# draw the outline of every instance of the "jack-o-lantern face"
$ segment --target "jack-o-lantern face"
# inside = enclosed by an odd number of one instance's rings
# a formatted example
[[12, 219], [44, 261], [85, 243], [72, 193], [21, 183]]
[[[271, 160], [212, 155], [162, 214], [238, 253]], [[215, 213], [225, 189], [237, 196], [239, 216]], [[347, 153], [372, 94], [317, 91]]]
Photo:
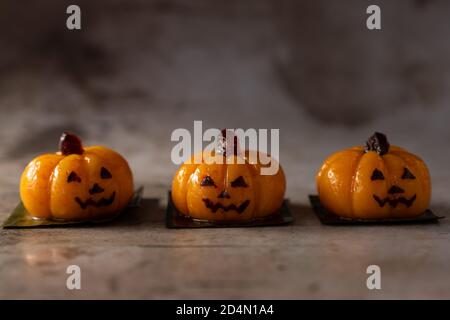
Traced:
[[[388, 195], [381, 199], [378, 195], [373, 195], [374, 200], [378, 203], [380, 207], [384, 207], [384, 205], [389, 205], [393, 208], [395, 208], [399, 205], [404, 205], [409, 208], [413, 205], [418, 195], [415, 194], [409, 197], [405, 197], [405, 189], [402, 188], [395, 184], [388, 189], [387, 193]], [[374, 168], [371, 179], [373, 181], [379, 180], [383, 181], [385, 180], [384, 175], [380, 170]], [[416, 180], [415, 176], [406, 167], [403, 169], [403, 173], [401, 177], [402, 180]]]
[[431, 183], [427, 167], [421, 159], [405, 150], [395, 146], [390, 146], [384, 134], [376, 133], [369, 139], [365, 148], [357, 147], [345, 150], [334, 154], [325, 161], [317, 176], [317, 182], [320, 200], [325, 207], [338, 215], [356, 218], [397, 218], [417, 216], [425, 211], [429, 206], [431, 194]]
[[43, 155], [33, 160], [24, 171], [21, 181], [21, 197], [24, 204], [30, 214], [36, 217], [72, 220], [104, 218], [117, 212], [124, 208], [131, 199], [133, 191], [133, 181], [131, 172], [125, 159], [117, 153], [104, 147], [89, 147], [83, 148], [78, 138], [70, 134], [64, 134], [61, 139], [61, 152]]
[[[225, 204], [223, 203], [232, 198], [235, 199], [239, 197], [237, 195], [231, 196], [231, 194], [228, 190], [228, 188], [249, 188], [242, 176], [235, 179], [227, 186], [227, 181], [225, 181], [224, 186], [221, 190], [217, 195], [217, 200], [212, 200], [209, 198], [204, 198], [202, 199], [206, 207], [210, 209], [214, 213], [219, 210], [223, 210], [226, 212], [231, 211], [235, 211], [240, 214], [241, 214], [246, 210], [250, 203], [250, 199], [245, 199], [239, 204], [233, 203]], [[217, 186], [211, 177], [212, 176], [205, 176], [200, 183], [201, 187], [212, 187], [217, 188]], [[244, 194], [242, 192], [240, 195]]]
[[[172, 200], [179, 211], [184, 215], [203, 220], [220, 221], [234, 221], [249, 220], [273, 214], [279, 209], [282, 203], [285, 189], [285, 178], [281, 167], [277, 174], [272, 176], [265, 176], [260, 174], [261, 164], [251, 164], [241, 158], [242, 164], [238, 164], [238, 157], [248, 158], [248, 150], [246, 155], [235, 154], [226, 156], [233, 158], [220, 164], [208, 164], [209, 162], [198, 164], [193, 163], [194, 156], [179, 168], [173, 180], [172, 187]], [[205, 158], [210, 155], [202, 154]]]
[[[105, 190], [99, 183], [95, 182], [88, 190], [89, 197], [83, 201], [79, 196], [75, 196], [74, 201], [83, 209], [87, 209], [90, 205], [97, 208], [110, 206], [114, 203], [116, 192], [116, 190], [113, 190], [110, 195], [105, 198]], [[82, 183], [82, 179], [75, 171], [71, 171], [67, 178], [67, 183]], [[105, 167], [101, 167], [98, 179], [107, 180], [112, 179], [112, 175]], [[102, 195], [102, 198], [95, 200], [93, 197], [96, 195]], [[108, 184], [108, 182], [104, 182], [102, 185], [104, 186]]]
[[254, 184], [254, 170], [251, 166], [243, 164], [200, 164], [193, 173], [188, 183], [188, 190], [186, 196], [188, 200], [187, 203], [189, 212], [195, 212], [196, 216], [206, 218], [213, 216], [220, 219], [222, 217], [226, 220], [247, 220], [253, 217], [256, 200]]

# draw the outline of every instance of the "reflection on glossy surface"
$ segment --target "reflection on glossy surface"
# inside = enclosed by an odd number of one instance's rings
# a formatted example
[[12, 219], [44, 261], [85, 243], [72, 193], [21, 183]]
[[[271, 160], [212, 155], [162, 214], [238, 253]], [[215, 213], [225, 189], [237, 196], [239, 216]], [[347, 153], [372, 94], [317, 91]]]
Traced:
[[56, 247], [50, 248], [45, 248], [37, 249], [34, 247], [22, 247], [24, 259], [29, 266], [39, 266], [61, 264], [71, 259], [69, 258], [76, 257], [79, 253], [76, 249]]

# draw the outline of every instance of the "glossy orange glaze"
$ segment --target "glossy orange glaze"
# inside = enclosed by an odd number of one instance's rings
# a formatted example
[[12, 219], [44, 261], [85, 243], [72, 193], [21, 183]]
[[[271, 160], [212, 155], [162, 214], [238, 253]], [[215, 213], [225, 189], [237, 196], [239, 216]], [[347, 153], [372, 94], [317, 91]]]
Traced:
[[[81, 155], [73, 154], [65, 156], [60, 153], [41, 155], [29, 163], [22, 175], [20, 185], [20, 196], [25, 207], [32, 216], [39, 218], [71, 220], [102, 219], [114, 214], [125, 207], [131, 199], [133, 192], [133, 177], [127, 162], [121, 155], [114, 151], [104, 147], [95, 146], [93, 147], [86, 147]], [[101, 173], [103, 167], [110, 173], [110, 177], [102, 178]], [[72, 172], [76, 174], [77, 179], [68, 183], [68, 178]], [[97, 188], [93, 187], [97, 184]]]
[[[356, 147], [335, 153], [326, 159], [316, 177], [318, 192], [322, 205], [332, 212], [342, 217], [367, 219], [386, 218], [398, 218], [413, 217], [421, 214], [429, 207], [431, 196], [431, 183], [428, 170], [424, 162], [418, 157], [399, 147], [391, 146], [387, 154], [381, 155], [374, 151], [365, 152], [364, 147]], [[375, 168], [381, 172], [384, 178], [372, 180]], [[414, 179], [403, 179], [405, 168], [414, 175]], [[381, 203], [377, 202], [376, 197]]]
[[[250, 164], [246, 159], [250, 152], [246, 154], [245, 159], [241, 158], [242, 164], [237, 164], [237, 156], [232, 156], [231, 163], [215, 164], [209, 164], [210, 157], [203, 152], [204, 159], [203, 163], [193, 164], [193, 158], [180, 166], [173, 179], [172, 186], [172, 200], [179, 211], [185, 215], [204, 220], [217, 221], [240, 221], [263, 217], [273, 214], [280, 208], [283, 201], [286, 185], [285, 177], [281, 165], [276, 175], [260, 175], [261, 166], [259, 159], [255, 164]], [[208, 176], [215, 185], [202, 186], [202, 181]], [[245, 186], [237, 184], [237, 179], [244, 182]], [[245, 211], [239, 212], [239, 208], [245, 207]]]

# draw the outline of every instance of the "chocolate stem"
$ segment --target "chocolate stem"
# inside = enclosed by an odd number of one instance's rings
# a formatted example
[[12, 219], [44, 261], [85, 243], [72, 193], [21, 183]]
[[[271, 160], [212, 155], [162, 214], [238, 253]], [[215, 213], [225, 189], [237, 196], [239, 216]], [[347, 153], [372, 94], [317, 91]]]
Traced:
[[[237, 136], [233, 134], [233, 138], [231, 142], [230, 140], [232, 139], [227, 139], [227, 129], [222, 129], [221, 132], [221, 136], [219, 136], [218, 143], [216, 150], [226, 157], [231, 154], [236, 155], [238, 154], [238, 141]], [[234, 144], [231, 147], [230, 143]]]
[[386, 135], [382, 134], [384, 133], [375, 132], [367, 141], [366, 143], [365, 152], [374, 151], [381, 155], [387, 154], [389, 151], [390, 145], [387, 139]]
[[75, 134], [67, 133], [69, 132], [64, 132], [61, 137], [60, 140], [59, 149], [63, 155], [78, 154], [80, 155], [84, 153], [81, 141]]

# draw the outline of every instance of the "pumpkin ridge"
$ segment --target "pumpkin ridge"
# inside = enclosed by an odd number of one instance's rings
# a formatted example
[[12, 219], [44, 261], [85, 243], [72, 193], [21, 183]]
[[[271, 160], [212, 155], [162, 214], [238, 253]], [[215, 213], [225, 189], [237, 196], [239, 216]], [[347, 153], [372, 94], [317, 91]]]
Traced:
[[187, 212], [182, 212], [187, 215], [191, 215], [189, 213], [188, 199], [188, 195], [192, 180], [196, 174], [197, 170], [199, 170], [200, 164], [195, 164], [195, 163], [193, 164], [184, 164], [181, 166], [187, 166], [187, 165], [191, 166], [195, 166], [194, 170], [192, 172], [187, 180], [184, 184], [185, 184], [185, 193], [183, 197], [185, 198], [186, 208]]
[[[47, 178], [44, 185], [46, 190], [45, 194], [45, 199], [44, 203], [46, 204], [46, 208], [47, 212], [43, 215], [39, 214], [38, 217], [43, 218], [51, 217], [52, 215], [49, 201], [51, 196], [51, 186], [50, 184], [52, 180], [53, 172], [55, 168], [60, 162], [64, 157], [56, 153], [47, 153], [38, 156], [31, 161], [27, 166], [22, 174], [20, 183], [21, 185], [20, 190], [21, 188], [21, 197], [22, 199], [22, 184], [24, 183], [28, 186], [28, 179], [26, 175], [30, 169], [30, 166], [36, 167], [36, 162], [43, 162], [41, 161], [47, 162], [49, 157], [50, 159], [55, 158], [60, 158], [55, 160], [57, 161], [48, 169], [51, 169], [50, 173]], [[38, 201], [42, 200], [37, 198], [34, 191], [30, 191], [32, 192], [26, 191], [28, 197], [32, 197], [32, 202]], [[28, 207], [26, 202], [30, 202], [23, 199], [22, 200], [27, 210], [31, 210]], [[34, 168], [37, 176], [37, 171], [44, 170], [40, 166], [38, 169]]]
[[51, 204], [52, 202], [52, 196], [53, 184], [55, 180], [55, 172], [61, 163], [65, 158], [67, 156], [62, 155], [62, 156], [54, 167], [50, 175], [48, 183], [48, 191], [47, 198], [49, 210], [49, 215], [52, 219], [54, 216]]
[[355, 210], [354, 208], [355, 206], [354, 201], [355, 203], [354, 194], [354, 189], [356, 181], [356, 171], [362, 159], [366, 154], [362, 149], [361, 154], [357, 155], [357, 160], [355, 160], [355, 164], [352, 168], [351, 172], [354, 172], [354, 174], [352, 175], [350, 188], [349, 193], [349, 197], [351, 201], [350, 212], [352, 218], [356, 217], [355, 216], [354, 214]]
[[[352, 171], [355, 171], [359, 162], [364, 155], [365, 155], [363, 147], [354, 147], [350, 148], [338, 151], [333, 154], [326, 159], [324, 164], [325, 168], [323, 167], [321, 168], [320, 173], [326, 172], [327, 173], [333, 166], [335, 162], [340, 161], [340, 156], [345, 153], [353, 153], [357, 157], [361, 157], [357, 161], [356, 165]], [[352, 204], [350, 207], [350, 215], [353, 216], [353, 193], [352, 189], [354, 185], [354, 180], [356, 177], [356, 175], [353, 175], [350, 181], [350, 187], [348, 191], [347, 198]]]
[[75, 160], [83, 162], [83, 156], [78, 154], [71, 154], [69, 155], [62, 155], [62, 157], [55, 167], [53, 168], [49, 181], [49, 191], [48, 198], [50, 211], [50, 215], [52, 218], [56, 218], [55, 216], [55, 212], [52, 204], [53, 202], [54, 197], [60, 195], [53, 195], [54, 191], [54, 189], [56, 189], [55, 185], [59, 180], [60, 179], [65, 179], [62, 177], [56, 176], [56, 172], [57, 174], [59, 169], [65, 162], [75, 161]]
[[65, 156], [60, 153], [55, 153], [55, 155], [57, 155], [61, 157], [54, 167], [50, 175], [47, 183], [48, 183], [47, 201], [49, 209], [49, 216], [53, 218], [54, 217], [52, 208], [51, 207], [52, 194], [53, 184], [55, 180], [55, 177], [54, 177], [56, 169], [57, 169], [60, 164], [67, 156]]
[[[257, 163], [253, 164], [248, 161], [247, 160], [247, 156], [245, 157], [247, 165], [247, 170], [248, 170], [253, 181], [252, 183], [253, 187], [252, 189], [253, 191], [253, 195], [254, 199], [259, 199], [260, 197], [260, 189], [259, 172], [260, 168], [259, 159], [259, 153], [257, 156]], [[255, 213], [260, 211], [260, 205], [261, 205], [260, 201], [255, 201], [254, 208], [252, 215], [252, 219], [253, 218], [255, 217]], [[281, 171], [281, 167], [280, 165], [280, 169]]]

